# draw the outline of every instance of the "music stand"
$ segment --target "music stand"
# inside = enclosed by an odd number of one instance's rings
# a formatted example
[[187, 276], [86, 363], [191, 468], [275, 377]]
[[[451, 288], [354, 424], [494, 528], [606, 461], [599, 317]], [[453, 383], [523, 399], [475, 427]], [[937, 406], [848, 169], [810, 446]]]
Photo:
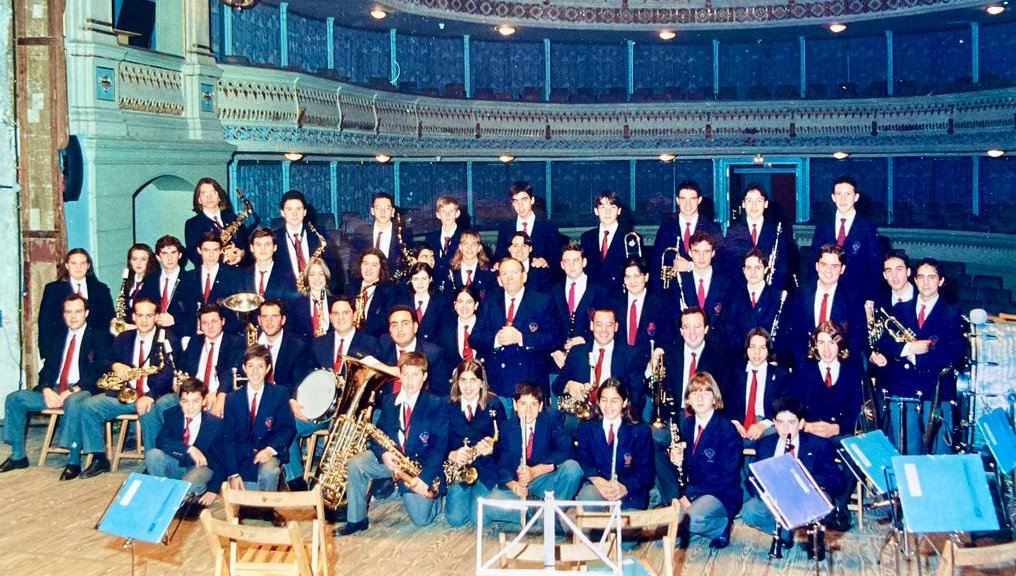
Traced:
[[1005, 411], [999, 408], [984, 414], [977, 419], [977, 425], [981, 430], [985, 442], [995, 462], [996, 487], [1004, 519], [1011, 533], [1014, 528], [1014, 522], [1010, 510], [1011, 498], [1007, 499], [1003, 484], [1008, 481], [1016, 481], [1011, 475], [1016, 467], [1016, 435]]
[[880, 429], [857, 436], [846, 437], [841, 440], [842, 448], [838, 451], [844, 456], [843, 461], [859, 482], [878, 497], [887, 497], [890, 491], [885, 470], [891, 467], [891, 457], [901, 454]]
[[830, 501], [801, 462], [791, 454], [784, 454], [748, 464], [752, 474], [751, 480], [763, 502], [777, 520], [776, 543], [776, 553], [780, 553], [779, 532], [780, 527], [789, 531], [808, 524], [811, 545], [807, 554], [816, 561], [816, 573], [819, 569], [819, 564], [824, 558], [824, 545], [822, 539], [822, 529], [819, 521], [830, 513], [834, 507]]
[[190, 482], [135, 473], [131, 473], [123, 483], [107, 507], [96, 526], [97, 530], [112, 535], [125, 538], [124, 548], [129, 549], [131, 554], [131, 573], [134, 573], [135, 564], [134, 541], [139, 540], [146, 542], [168, 544], [165, 534], [175, 515], [187, 496], [191, 486]]

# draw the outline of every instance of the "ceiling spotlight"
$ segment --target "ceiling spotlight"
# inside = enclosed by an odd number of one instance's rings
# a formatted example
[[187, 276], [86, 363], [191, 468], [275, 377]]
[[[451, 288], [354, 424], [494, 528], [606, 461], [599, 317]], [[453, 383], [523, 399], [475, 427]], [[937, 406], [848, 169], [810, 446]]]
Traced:
[[838, 34], [846, 30], [847, 26], [841, 23], [833, 23], [828, 26], [828, 28], [832, 33]]
[[497, 32], [503, 36], [507, 37], [510, 36], [516, 32], [515, 28], [509, 24], [502, 24], [496, 28]]
[[992, 158], [997, 158], [1003, 156], [1005, 153], [1005, 151], [1001, 149], [989, 149], [987, 152], [987, 156], [991, 157]]
[[299, 152], [290, 151], [283, 154], [284, 158], [292, 162], [296, 162], [300, 160], [304, 157], [304, 154]]
[[222, 0], [224, 4], [238, 11], [253, 8], [260, 0]]
[[752, 159], [753, 164], [758, 165], [762, 165], [765, 161], [764, 157], [760, 154], [756, 154]]
[[669, 30], [661, 30], [658, 35], [663, 40], [668, 41], [674, 39], [676, 36], [676, 32]]
[[503, 163], [508, 163], [512, 162], [515, 158], [513, 155], [507, 154], [501, 154], [498, 159]]
[[998, 15], [1005, 11], [1005, 7], [1000, 4], [992, 4], [986, 7], [986, 12], [990, 15]]
[[665, 153], [667, 152], [659, 154], [659, 159], [663, 162], [669, 162], [674, 161], [676, 157], [675, 154], [671, 153]]
[[835, 159], [839, 160], [843, 160], [849, 157], [850, 153], [849, 152], [841, 151], [835, 151], [832, 155]]
[[391, 161], [391, 156], [388, 155], [383, 153], [379, 153], [375, 155], [375, 160], [380, 163], [387, 163], [390, 159]]
[[376, 8], [371, 9], [369, 13], [375, 20], [380, 20], [384, 19], [387, 15], [386, 11], [379, 7], [374, 7]]

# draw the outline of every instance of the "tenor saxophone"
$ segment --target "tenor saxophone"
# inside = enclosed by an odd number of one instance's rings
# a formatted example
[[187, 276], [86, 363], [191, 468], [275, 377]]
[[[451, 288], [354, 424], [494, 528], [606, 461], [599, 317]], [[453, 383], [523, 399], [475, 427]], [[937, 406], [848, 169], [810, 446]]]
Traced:
[[103, 374], [97, 381], [97, 387], [103, 390], [117, 392], [117, 400], [122, 404], [130, 404], [136, 402], [140, 396], [140, 392], [128, 384], [140, 378], [151, 376], [163, 369], [164, 361], [163, 347], [159, 346], [159, 364], [140, 367], [129, 369], [122, 379], [113, 371]]
[[[468, 456], [468, 462], [464, 465], [460, 465], [454, 462], [451, 458], [447, 459], [443, 465], [443, 469], [447, 485], [455, 484], [461, 482], [471, 485], [475, 483], [478, 477], [478, 472], [471, 464], [475, 461], [478, 456], [476, 445], [470, 446], [468, 438], [466, 438], [463, 447], [467, 450]], [[481, 442], [487, 441], [492, 445], [498, 441], [499, 435], [499, 431], [496, 420], [493, 421], [494, 430], [493, 435], [484, 438]], [[492, 408], [489, 412], [492, 418], [496, 418], [497, 410]]]
[[237, 186], [236, 190], [237, 196], [244, 204], [244, 209], [233, 222], [223, 227], [220, 233], [220, 240], [222, 244], [222, 249], [223, 255], [236, 246], [233, 241], [236, 234], [253, 212], [253, 206], [249, 199], [243, 194], [241, 189]]
[[[395, 455], [395, 465], [396, 469], [393, 473], [393, 479], [403, 481], [407, 486], [413, 483], [420, 477], [422, 470], [421, 465], [404, 454], [391, 438], [381, 430], [369, 422], [364, 422], [364, 429], [369, 437], [379, 444], [384, 450]], [[428, 486], [426, 498], [433, 498], [437, 496], [440, 484], [440, 477], [436, 477]]]
[[126, 292], [129, 286], [130, 272], [130, 268], [124, 268], [123, 275], [123, 280], [119, 294], [115, 302], [115, 316], [111, 323], [110, 329], [113, 335], [116, 336], [122, 333], [127, 329], [126, 314]]

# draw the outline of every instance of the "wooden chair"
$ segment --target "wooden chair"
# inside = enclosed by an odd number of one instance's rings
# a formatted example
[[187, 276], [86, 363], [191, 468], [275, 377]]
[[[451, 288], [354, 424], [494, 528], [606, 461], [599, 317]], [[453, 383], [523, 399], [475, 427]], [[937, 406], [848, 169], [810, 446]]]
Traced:
[[[124, 414], [116, 417], [116, 420], [120, 421], [121, 425], [114, 448], [112, 451], [112, 461], [111, 470], [115, 472], [119, 467], [120, 460], [125, 459], [140, 460], [144, 460], [144, 453], [141, 428], [139, 419], [137, 414]], [[132, 423], [135, 428], [136, 444], [136, 448], [131, 451], [124, 452], [123, 448], [125, 444], [128, 428]], [[109, 451], [109, 443], [112, 436], [112, 421], [106, 421], [107, 454]]]
[[41, 411], [42, 416], [48, 416], [48, 422], [46, 432], [40, 453], [38, 465], [43, 467], [50, 453], [63, 454], [68, 454], [70, 450], [58, 446], [54, 447], [52, 444], [59, 417], [64, 414], [63, 408], [56, 408], [54, 409], [46, 409]]
[[240, 525], [235, 521], [225, 521], [212, 518], [210, 510], [204, 509], [199, 517], [215, 561], [215, 576], [263, 575], [270, 574], [302, 576], [314, 576], [306, 546], [297, 523], [291, 520], [285, 528]]
[[[674, 566], [673, 555], [676, 544], [678, 527], [682, 512], [678, 501], [674, 500], [669, 507], [646, 510], [630, 510], [621, 512], [621, 527], [623, 531], [639, 530], [644, 534], [652, 534], [665, 528], [665, 532], [661, 538], [663, 557], [662, 571], [657, 571], [647, 565], [647, 570], [652, 574], [659, 574], [663, 576], [674, 576]], [[610, 519], [609, 512], [587, 512], [579, 508], [576, 517], [576, 525], [581, 529], [605, 529]]]
[[235, 490], [229, 487], [228, 483], [223, 483], [221, 491], [226, 519], [231, 522], [239, 522], [239, 507], [270, 509], [279, 512], [305, 510], [313, 510], [314, 518], [311, 524], [312, 532], [308, 549], [313, 575], [329, 575], [329, 561], [331, 550], [332, 538], [326, 534], [326, 522], [324, 514], [324, 507], [320, 486], [315, 486], [312, 490], [292, 492], [268, 492], [248, 490]]
[[[532, 543], [519, 543], [515, 544], [508, 542], [506, 534], [503, 532], [499, 534], [499, 550], [504, 553], [500, 560], [501, 569], [520, 568], [542, 568], [544, 560], [544, 546], [542, 542]], [[600, 560], [590, 548], [584, 544], [566, 543], [557, 543], [555, 547], [555, 569], [564, 569], [572, 571], [586, 571], [590, 562], [599, 562]], [[616, 538], [609, 534], [602, 544], [597, 543], [603, 554], [615, 562], [621, 561], [614, 557]]]
[[329, 429], [323, 429], [315, 431], [306, 438], [304, 449], [303, 478], [306, 482], [310, 478], [313, 468], [314, 455], [316, 450], [317, 440], [320, 438], [327, 439], [329, 433]]
[[943, 547], [940, 560], [936, 572], [936, 576], [948, 576], [956, 574], [956, 569], [969, 566], [993, 565], [1007, 563], [1016, 562], [1016, 542], [972, 548], [961, 548], [955, 541], [950, 539], [946, 541]]
[[858, 530], [864, 530], [864, 483], [858, 482], [856, 488], [847, 505], [847, 511], [856, 511], [858, 519]]

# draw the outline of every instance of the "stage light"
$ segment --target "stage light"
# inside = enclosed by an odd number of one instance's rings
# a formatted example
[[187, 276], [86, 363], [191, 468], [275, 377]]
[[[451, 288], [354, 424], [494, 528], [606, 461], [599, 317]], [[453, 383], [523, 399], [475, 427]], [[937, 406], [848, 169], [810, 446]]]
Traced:
[[760, 154], [756, 154], [753, 158], [752, 160], [753, 164], [757, 165], [761, 165], [765, 163], [765, 161], [764, 157]]
[[674, 39], [676, 37], [676, 33], [671, 30], [661, 30], [658, 35], [661, 39], [667, 41]]
[[512, 26], [508, 24], [502, 24], [496, 28], [497, 32], [503, 36], [506, 37], [510, 36], [516, 32], [516, 29]]
[[239, 10], [249, 9], [256, 5], [260, 0], [222, 0], [224, 4], [232, 8]]
[[374, 7], [376, 8], [371, 9], [369, 13], [375, 20], [380, 20], [384, 19], [387, 15], [386, 11], [379, 7]]
[[849, 152], [841, 151], [836, 151], [832, 154], [835, 159], [839, 160], [843, 160], [849, 157], [850, 153]]
[[986, 7], [986, 12], [990, 15], [999, 15], [1005, 11], [1005, 7], [1000, 4], [993, 4]]
[[388, 155], [383, 153], [379, 153], [375, 155], [375, 160], [380, 163], [386, 163], [391, 160], [391, 156]]
[[670, 162], [674, 160], [675, 160], [676, 156], [672, 153], [662, 153], [660, 154], [659, 155], [659, 159], [663, 162]]
[[283, 153], [284, 158], [292, 162], [296, 162], [300, 160], [304, 157], [303, 153], [292, 151]]
[[829, 30], [835, 34], [838, 34], [846, 30], [847, 26], [841, 23], [833, 23], [828, 26]]
[[503, 163], [509, 163], [511, 162], [516, 158], [512, 155], [508, 154], [503, 154], [498, 157], [498, 159]]
[[998, 158], [1004, 155], [1005, 151], [1001, 149], [990, 149], [987, 151], [987, 155], [992, 158]]

